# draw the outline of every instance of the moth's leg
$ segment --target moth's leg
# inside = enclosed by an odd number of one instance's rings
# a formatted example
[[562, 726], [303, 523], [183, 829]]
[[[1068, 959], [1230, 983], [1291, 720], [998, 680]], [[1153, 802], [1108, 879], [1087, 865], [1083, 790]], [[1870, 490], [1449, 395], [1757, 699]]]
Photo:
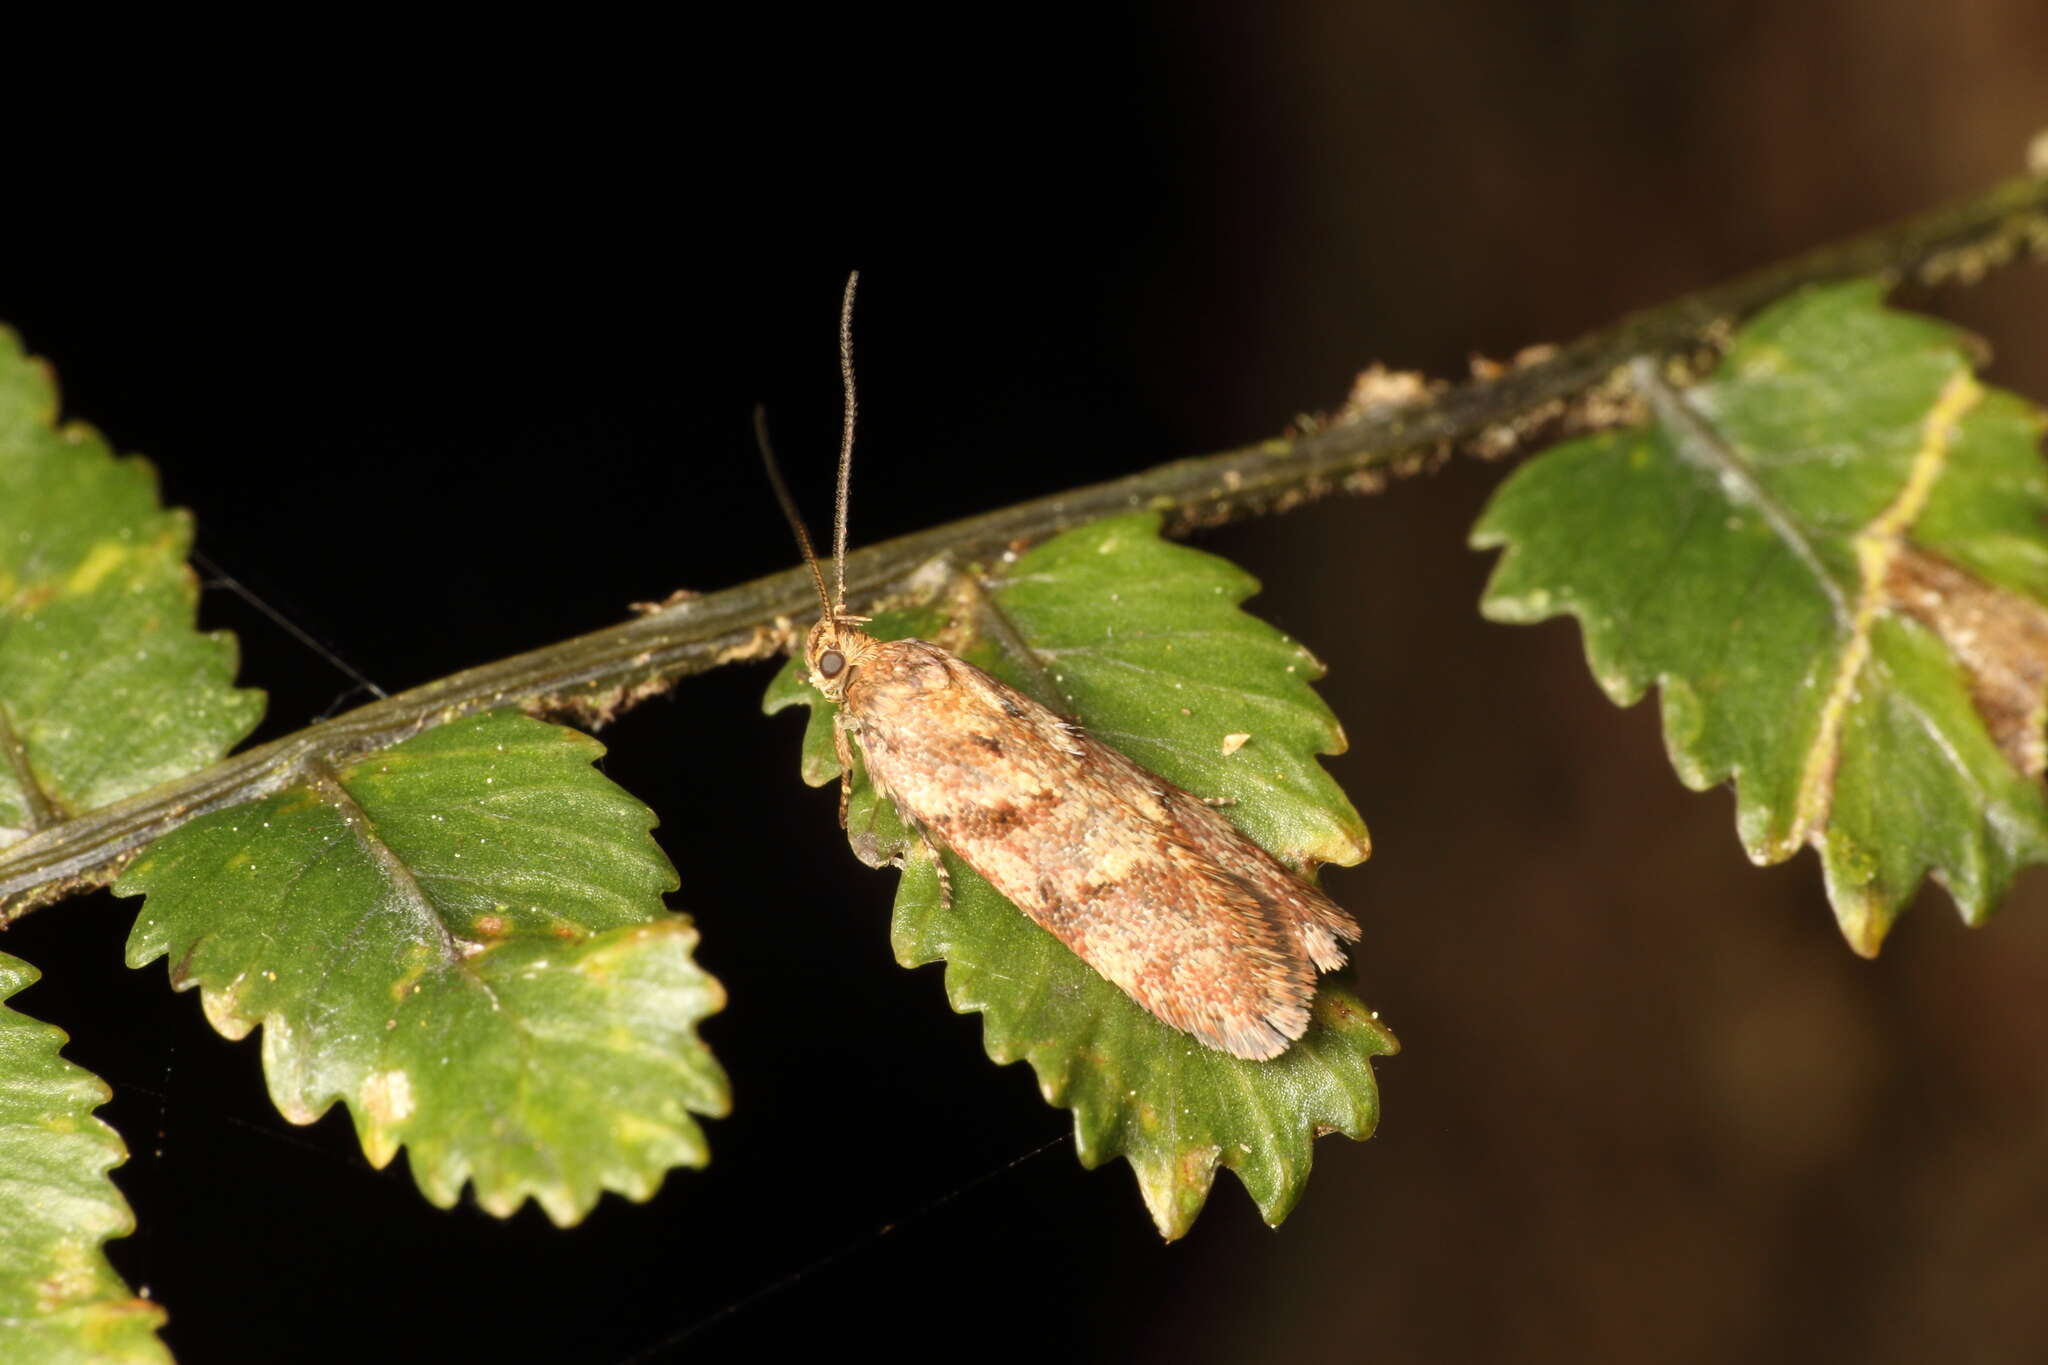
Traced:
[[937, 876], [942, 910], [951, 911], [953, 904], [953, 893], [950, 872], [941, 849], [921, 825], [914, 825], [915, 829], [927, 857], [931, 860]]
[[840, 773], [838, 820], [842, 828], [847, 827], [852, 779], [852, 746], [849, 732], [851, 727], [843, 710], [835, 712], [833, 728], [835, 751]]
[[1153, 795], [1170, 805], [1177, 797], [1184, 797], [1206, 807], [1213, 808], [1229, 807], [1237, 804], [1238, 798], [1202, 796], [1176, 788], [1158, 787], [1152, 789]]

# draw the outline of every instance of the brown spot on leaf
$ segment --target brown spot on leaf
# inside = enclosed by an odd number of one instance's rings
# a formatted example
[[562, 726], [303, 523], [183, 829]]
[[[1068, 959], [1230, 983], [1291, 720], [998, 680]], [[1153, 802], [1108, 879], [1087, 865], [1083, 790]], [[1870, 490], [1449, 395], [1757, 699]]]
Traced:
[[1973, 703], [2002, 752], [2018, 771], [2038, 778], [2048, 767], [2048, 742], [2044, 742], [2043, 721], [2048, 712], [2048, 608], [2013, 591], [1992, 585], [1945, 559], [1909, 545], [1902, 545], [1890, 561], [1884, 586], [1891, 604], [1935, 632], [1957, 658], [1968, 676]]
[[358, 1099], [366, 1117], [381, 1128], [409, 1119], [416, 1108], [409, 1074], [400, 1068], [369, 1075], [360, 1085]]

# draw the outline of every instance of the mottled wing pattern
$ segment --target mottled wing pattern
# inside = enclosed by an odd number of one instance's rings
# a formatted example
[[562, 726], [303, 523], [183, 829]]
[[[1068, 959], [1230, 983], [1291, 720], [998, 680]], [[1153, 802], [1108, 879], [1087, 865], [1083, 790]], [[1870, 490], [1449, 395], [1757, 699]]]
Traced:
[[1088, 739], [1091, 750], [1102, 755], [1104, 764], [1126, 768], [1138, 781], [1150, 783], [1157, 789], [1170, 817], [1194, 854], [1217, 866], [1274, 909], [1297, 948], [1321, 972], [1343, 967], [1347, 956], [1341, 944], [1358, 939], [1360, 931], [1355, 919], [1312, 885], [1288, 869], [1206, 802], [1148, 771], [1117, 751]]
[[863, 751], [869, 776], [907, 819], [953, 852], [1096, 970], [1166, 1022], [1234, 1055], [1255, 1059], [1274, 1057], [1306, 1030], [1317, 969], [1342, 965], [1340, 941], [1358, 936], [1350, 916], [1280, 864], [1202, 801], [1091, 738], [1034, 701], [934, 644], [911, 640], [883, 643], [865, 658], [846, 688], [842, 715]]

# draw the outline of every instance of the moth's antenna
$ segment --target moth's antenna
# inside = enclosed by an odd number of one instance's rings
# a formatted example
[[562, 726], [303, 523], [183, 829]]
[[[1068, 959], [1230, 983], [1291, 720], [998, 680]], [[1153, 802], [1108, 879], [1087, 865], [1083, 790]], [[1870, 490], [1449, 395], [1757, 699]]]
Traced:
[[828, 618], [834, 615], [833, 605], [804, 521], [784, 478], [770, 442], [764, 405], [757, 404], [754, 410], [754, 425], [758, 448], [777, 499], [794, 532]]
[[846, 599], [845, 570], [850, 471], [856, 420], [857, 404], [852, 355], [852, 312], [859, 274], [857, 270], [850, 273], [843, 296], [840, 326], [840, 357], [844, 395], [843, 424], [835, 509], [834, 544], [835, 577], [838, 593], [837, 606], [842, 610]]

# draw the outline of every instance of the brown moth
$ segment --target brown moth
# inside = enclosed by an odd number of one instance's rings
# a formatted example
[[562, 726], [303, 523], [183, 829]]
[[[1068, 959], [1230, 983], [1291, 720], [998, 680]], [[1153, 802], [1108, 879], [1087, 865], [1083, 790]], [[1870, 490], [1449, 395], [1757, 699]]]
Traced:
[[847, 283], [839, 329], [845, 402], [834, 539], [836, 598], [828, 590], [804, 524], [761, 436], [769, 472], [816, 583], [824, 614], [808, 633], [804, 654], [811, 684], [835, 705], [835, 747], [841, 771], [840, 820], [845, 825], [855, 745], [877, 792], [889, 798], [932, 858], [949, 904], [951, 884], [939, 846], [949, 850], [1099, 973], [1160, 1019], [1213, 1048], [1250, 1060], [1275, 1058], [1307, 1030], [1317, 974], [1345, 963], [1343, 943], [1360, 935], [1352, 917], [1198, 798], [1087, 735], [1082, 727], [935, 644], [920, 640], [880, 641], [859, 629], [868, 620], [844, 610], [847, 500], [855, 410], [850, 331], [856, 273]]

